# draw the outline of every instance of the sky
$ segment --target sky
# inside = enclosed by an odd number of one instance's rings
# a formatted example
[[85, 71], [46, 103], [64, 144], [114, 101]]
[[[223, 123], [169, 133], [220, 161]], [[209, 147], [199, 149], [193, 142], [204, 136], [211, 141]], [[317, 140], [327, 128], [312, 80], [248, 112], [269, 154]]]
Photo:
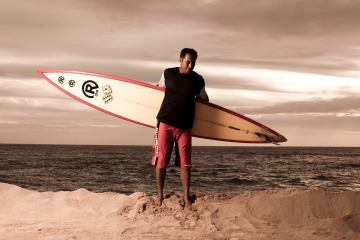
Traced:
[[[37, 74], [36, 69], [51, 68], [84, 71], [114, 75], [156, 84], [165, 68], [177, 66], [179, 53], [182, 48], [189, 47], [197, 49], [199, 56], [195, 70], [205, 78], [207, 92], [212, 102], [252, 118], [284, 135], [289, 140], [281, 146], [360, 146], [360, 32], [357, 27], [360, 20], [360, 1], [353, 0], [281, 0], [252, 1], [242, 0], [153, 1], [109, 0], [51, 0], [1, 0], [0, 8], [0, 143], [142, 145], [152, 145], [153, 129], [130, 123], [95, 110], [68, 97], [52, 86]], [[219, 145], [244, 146], [245, 144], [223, 142], [193, 138], [194, 145]], [[251, 146], [269, 146], [256, 144]]]

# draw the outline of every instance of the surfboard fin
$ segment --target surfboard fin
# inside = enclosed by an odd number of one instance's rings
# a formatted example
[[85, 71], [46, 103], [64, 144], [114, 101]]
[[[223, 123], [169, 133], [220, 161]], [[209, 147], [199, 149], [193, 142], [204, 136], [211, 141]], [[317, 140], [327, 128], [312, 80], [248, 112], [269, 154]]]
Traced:
[[261, 133], [255, 133], [256, 135], [264, 139], [265, 139], [266, 142], [271, 143], [275, 145], [281, 145], [273, 139], [273, 138]]

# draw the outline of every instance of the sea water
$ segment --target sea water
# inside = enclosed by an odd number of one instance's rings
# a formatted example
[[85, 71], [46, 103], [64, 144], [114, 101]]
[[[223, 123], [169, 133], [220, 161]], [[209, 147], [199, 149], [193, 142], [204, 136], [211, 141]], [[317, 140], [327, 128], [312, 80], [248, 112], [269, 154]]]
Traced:
[[[219, 193], [236, 194], [247, 191], [288, 188], [317, 189], [335, 191], [349, 190], [360, 191], [360, 148], [326, 147], [196, 147], [192, 149], [192, 162], [191, 191], [197, 194], [215, 194]], [[0, 148], [0, 182], [14, 184], [29, 189], [40, 191], [70, 191], [82, 188], [95, 192], [106, 192], [110, 191], [128, 194], [139, 191], [151, 194], [156, 193], [155, 170], [150, 164], [151, 152], [151, 146], [110, 146], [66, 145], [22, 145], [2, 144]], [[182, 191], [179, 173], [179, 169], [175, 167], [172, 159], [167, 170], [165, 189], [165, 193]]]

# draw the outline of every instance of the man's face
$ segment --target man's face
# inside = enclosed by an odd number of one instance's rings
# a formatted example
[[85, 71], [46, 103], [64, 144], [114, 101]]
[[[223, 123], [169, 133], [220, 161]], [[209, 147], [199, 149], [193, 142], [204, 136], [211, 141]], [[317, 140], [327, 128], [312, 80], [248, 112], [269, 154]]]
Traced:
[[190, 54], [186, 54], [183, 58], [180, 58], [180, 73], [184, 74], [188, 74], [193, 71], [194, 67], [195, 67], [196, 59], [191, 56]]

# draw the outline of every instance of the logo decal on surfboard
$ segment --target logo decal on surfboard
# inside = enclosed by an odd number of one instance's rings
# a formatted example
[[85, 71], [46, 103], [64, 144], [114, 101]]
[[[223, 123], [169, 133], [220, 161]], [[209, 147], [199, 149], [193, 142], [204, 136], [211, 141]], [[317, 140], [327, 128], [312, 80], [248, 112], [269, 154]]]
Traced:
[[82, 86], [82, 91], [85, 96], [89, 98], [93, 98], [98, 95], [98, 89], [99, 87], [97, 83], [91, 80], [88, 80], [87, 82], [86, 80]]
[[112, 102], [113, 98], [112, 94], [111, 96], [112, 92], [112, 89], [110, 85], [104, 85], [102, 88], [104, 95], [102, 98], [107, 105], [108, 103]]
[[63, 76], [61, 76], [58, 78], [58, 82], [61, 84], [63, 84], [65, 79]]
[[69, 82], [69, 86], [72, 87], [76, 86], [75, 85], [75, 80], [70, 80]]

